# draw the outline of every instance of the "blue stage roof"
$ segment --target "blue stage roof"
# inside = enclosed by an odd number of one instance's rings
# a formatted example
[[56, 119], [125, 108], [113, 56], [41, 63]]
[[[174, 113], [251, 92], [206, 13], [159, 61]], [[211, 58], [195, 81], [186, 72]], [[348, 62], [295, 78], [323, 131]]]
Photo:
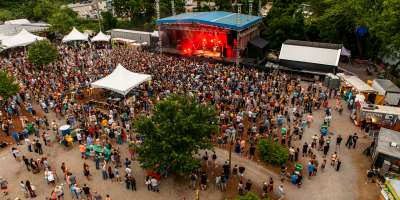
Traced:
[[247, 28], [261, 21], [263, 17], [241, 14], [228, 12], [218, 11], [212, 12], [200, 12], [184, 13], [177, 15], [160, 19], [155, 22], [159, 25], [162, 24], [185, 23], [201, 23], [205, 24], [234, 30], [239, 31]]

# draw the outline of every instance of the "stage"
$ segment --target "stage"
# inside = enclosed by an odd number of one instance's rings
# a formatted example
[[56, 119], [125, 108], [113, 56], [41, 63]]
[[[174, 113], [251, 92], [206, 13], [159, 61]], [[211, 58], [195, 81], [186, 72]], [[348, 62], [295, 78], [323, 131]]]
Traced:
[[[234, 63], [236, 62], [236, 58], [232, 57], [233, 58], [226, 57], [222, 57], [220, 52], [216, 52], [199, 50], [195, 51], [193, 54], [189, 55], [187, 55], [183, 53], [179, 50], [174, 48], [163, 48], [162, 51], [162, 53], [172, 54], [174, 55], [178, 55], [186, 57], [192, 57], [213, 59], [214, 60], [229, 63]], [[240, 58], [240, 61], [243, 61], [243, 58]]]
[[167, 53], [191, 57], [190, 56], [214, 59], [219, 61], [230, 62], [242, 61], [241, 57], [243, 57], [249, 41], [259, 36], [259, 26], [262, 20], [262, 17], [227, 12], [216, 11], [212, 12], [203, 12], [185, 13], [157, 20], [156, 22], [158, 26], [161, 51]]

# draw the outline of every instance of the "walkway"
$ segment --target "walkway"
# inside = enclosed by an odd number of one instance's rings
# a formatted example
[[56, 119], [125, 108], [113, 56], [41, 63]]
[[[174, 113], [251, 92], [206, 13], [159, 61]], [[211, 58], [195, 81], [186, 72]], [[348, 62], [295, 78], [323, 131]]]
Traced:
[[[286, 199], [336, 200], [374, 200], [378, 198], [379, 192], [378, 187], [374, 184], [365, 184], [366, 178], [366, 172], [371, 164], [368, 158], [361, 153], [370, 144], [370, 140], [361, 133], [359, 128], [355, 127], [350, 120], [349, 115], [349, 111], [345, 108], [341, 116], [335, 111], [333, 111], [333, 120], [330, 131], [336, 133], [332, 138], [332, 143], [328, 157], [333, 153], [337, 134], [341, 134], [343, 138], [342, 147], [338, 153], [342, 161], [342, 165], [339, 172], [329, 166], [329, 161], [324, 172], [319, 171], [318, 175], [309, 179], [305, 175], [303, 184], [300, 189], [286, 181], [284, 185], [286, 193]], [[245, 177], [251, 179], [253, 183], [260, 186], [263, 182], [268, 180], [272, 176], [275, 184], [274, 188], [281, 184], [277, 174], [261, 166], [255, 162], [232, 153], [232, 165], [238, 164], [246, 167]], [[314, 117], [314, 121], [310, 129], [306, 129], [302, 141], [296, 141], [292, 143], [296, 147], [301, 147], [306, 140], [310, 144], [312, 140], [311, 137], [315, 134], [319, 134], [319, 125], [322, 124], [324, 114], [321, 110], [313, 113]], [[360, 137], [358, 141], [356, 149], [347, 149], [344, 145], [347, 139], [348, 135], [356, 131]], [[228, 152], [221, 149], [215, 148], [220, 164], [223, 164], [223, 160], [228, 160]], [[322, 152], [318, 152], [317, 157], [320, 163], [322, 163]], [[308, 160], [301, 158], [301, 161], [305, 167]], [[331, 100], [330, 105], [333, 105], [334, 100]]]

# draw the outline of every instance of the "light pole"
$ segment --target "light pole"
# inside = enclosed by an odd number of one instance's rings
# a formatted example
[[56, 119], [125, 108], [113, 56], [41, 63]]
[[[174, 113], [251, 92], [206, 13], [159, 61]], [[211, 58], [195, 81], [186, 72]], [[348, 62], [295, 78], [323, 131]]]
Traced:
[[249, 3], [249, 15], [252, 15], [253, 1], [254, 0], [250, 0], [248, 1]]
[[[240, 46], [239, 42], [240, 36], [240, 30], [237, 31], [237, 36], [236, 41], [237, 39], [236, 46], [236, 66], [239, 67], [240, 57], [240, 49], [239, 45]], [[237, 28], [239, 28], [240, 22], [241, 7], [242, 5], [241, 3], [237, 3], [237, 1], [236, 0], [234, 4], [231, 5], [236, 6], [238, 6], [238, 8], [236, 16], [237, 16], [236, 18], [236, 22]]]
[[[159, 47], [160, 55], [162, 55], [162, 44], [161, 29], [161, 25], [159, 25], [158, 28], [159, 43]], [[156, 9], [157, 19], [160, 19], [160, 4], [159, 6], [160, 0], [155, 0], [156, 4], [155, 7], [156, 5]]]
[[231, 169], [231, 162], [232, 148], [234, 143], [236, 139], [236, 131], [234, 127], [232, 126], [230, 127], [229, 128], [228, 136], [229, 148], [229, 169]]
[[175, 3], [174, 0], [171, 0], [171, 8], [173, 17], [175, 15], [176, 15], [175, 7]]

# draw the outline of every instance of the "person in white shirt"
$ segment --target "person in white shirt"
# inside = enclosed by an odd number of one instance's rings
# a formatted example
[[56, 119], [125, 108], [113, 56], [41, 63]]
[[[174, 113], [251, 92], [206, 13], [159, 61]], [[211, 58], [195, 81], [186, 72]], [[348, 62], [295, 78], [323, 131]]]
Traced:
[[153, 177], [152, 177], [150, 181], [151, 181], [151, 186], [153, 191], [155, 192], [159, 192], [159, 184], [157, 179]]
[[278, 188], [278, 192], [279, 200], [284, 199], [285, 193], [283, 186], [284, 185], [280, 185]]

